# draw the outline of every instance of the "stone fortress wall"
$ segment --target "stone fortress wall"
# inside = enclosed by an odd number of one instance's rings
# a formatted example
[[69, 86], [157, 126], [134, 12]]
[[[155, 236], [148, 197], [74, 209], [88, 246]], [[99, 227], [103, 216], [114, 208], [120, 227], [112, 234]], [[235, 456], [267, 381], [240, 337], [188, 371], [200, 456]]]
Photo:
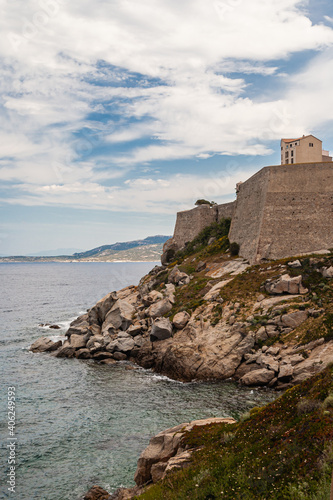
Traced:
[[240, 185], [237, 200], [231, 203], [211, 207], [204, 205], [178, 214], [173, 238], [164, 244], [166, 250], [171, 247], [175, 250], [182, 248], [187, 241], [191, 241], [203, 228], [224, 217], [233, 218], [229, 235], [230, 242], [237, 242], [240, 246], [240, 255], [252, 263], [259, 262], [263, 259], [276, 259], [333, 248], [333, 166], [328, 162], [270, 166], [262, 169], [249, 179]]
[[211, 207], [208, 205], [200, 205], [193, 209], [177, 213], [177, 218], [173, 238], [177, 245], [177, 246], [182, 247], [188, 242], [192, 240], [207, 226], [219, 221], [223, 218], [232, 218], [235, 210], [236, 202], [231, 202], [231, 203], [219, 205], [215, 205]]

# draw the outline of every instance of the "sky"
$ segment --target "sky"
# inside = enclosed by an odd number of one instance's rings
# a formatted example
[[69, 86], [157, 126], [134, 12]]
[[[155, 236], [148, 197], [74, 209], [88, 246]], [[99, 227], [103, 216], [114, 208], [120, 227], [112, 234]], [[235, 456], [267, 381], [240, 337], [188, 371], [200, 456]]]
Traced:
[[250, 0], [57, 0], [0, 0], [1, 15], [0, 62], [0, 255], [20, 255], [62, 248], [87, 250], [104, 244], [137, 239], [156, 234], [172, 235], [177, 211], [192, 208], [198, 197], [221, 203], [234, 200], [236, 183], [247, 179], [265, 165], [280, 164], [280, 137], [296, 137], [311, 133], [323, 140], [323, 148], [333, 150], [332, 110], [333, 106], [333, 3], [329, 0]]

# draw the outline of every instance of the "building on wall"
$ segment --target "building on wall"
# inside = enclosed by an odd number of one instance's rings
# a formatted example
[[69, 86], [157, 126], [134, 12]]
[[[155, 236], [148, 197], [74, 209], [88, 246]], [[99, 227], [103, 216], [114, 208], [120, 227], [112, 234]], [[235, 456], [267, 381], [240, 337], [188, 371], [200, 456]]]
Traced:
[[327, 162], [332, 162], [332, 157], [329, 156], [329, 151], [323, 150], [322, 147], [322, 141], [311, 135], [303, 136], [303, 137], [295, 139], [281, 139], [281, 165], [286, 164], [304, 163]]

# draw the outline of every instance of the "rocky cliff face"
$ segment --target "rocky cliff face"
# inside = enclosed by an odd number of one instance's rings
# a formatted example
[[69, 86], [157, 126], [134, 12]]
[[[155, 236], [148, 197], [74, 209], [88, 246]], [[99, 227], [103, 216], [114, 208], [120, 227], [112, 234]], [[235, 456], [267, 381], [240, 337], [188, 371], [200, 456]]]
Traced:
[[177, 265], [155, 267], [139, 284], [107, 295], [85, 314], [73, 322], [66, 334], [67, 339], [61, 346], [39, 340], [30, 347], [33, 352], [53, 351], [54, 356], [90, 359], [107, 364], [128, 360], [173, 378], [185, 381], [213, 379], [223, 380], [231, 377], [246, 385], [266, 385], [283, 389], [299, 382], [324, 368], [333, 358], [333, 314], [331, 310], [333, 257], [304, 258], [293, 262], [277, 261], [252, 267], [242, 259], [220, 254], [203, 259], [205, 252], [187, 257]]
[[[135, 286], [109, 293], [85, 314], [72, 322], [62, 345], [47, 338], [38, 339], [31, 347], [32, 352], [45, 352], [58, 357], [74, 357], [109, 364], [125, 361], [132, 362], [179, 380], [233, 379], [249, 386], [270, 386], [281, 390], [297, 385], [287, 393], [283, 404], [271, 405], [265, 410], [254, 414], [250, 424], [239, 424], [240, 431], [227, 432], [224, 424], [232, 424], [223, 419], [221, 431], [212, 429], [213, 422], [192, 422], [162, 432], [153, 438], [140, 457], [135, 478], [138, 487], [131, 489], [122, 489], [111, 495], [95, 485], [87, 494], [86, 499], [110, 499], [125, 500], [145, 494], [147, 484], [169, 484], [169, 475], [178, 470], [193, 466], [193, 458], [207, 448], [207, 463], [218, 452], [219, 460], [224, 459], [218, 448], [222, 445], [232, 458], [244, 448], [242, 438], [249, 447], [252, 437], [258, 435], [251, 446], [262, 440], [260, 455], [263, 462], [260, 474], [265, 475], [264, 470], [270, 470], [275, 482], [279, 481], [280, 454], [272, 456], [268, 462], [264, 460], [267, 448], [271, 446], [269, 438], [275, 443], [272, 449], [285, 454], [286, 464], [290, 462], [296, 448], [302, 450], [306, 444], [322, 440], [322, 429], [332, 429], [331, 369], [324, 370], [333, 360], [333, 255], [305, 257], [294, 260], [271, 261], [254, 267], [242, 258], [231, 258], [229, 254], [216, 251], [220, 245], [213, 241], [207, 248], [178, 259], [177, 263], [166, 266], [157, 266]], [[211, 452], [212, 437], [206, 444], [204, 430], [202, 437], [189, 442], [184, 436], [198, 434], [197, 428], [208, 424], [213, 436], [219, 436]], [[321, 463], [331, 432], [326, 432], [326, 441], [322, 442], [319, 455], [317, 444], [312, 448], [311, 478], [314, 464]], [[307, 433], [300, 444], [287, 438], [300, 426], [297, 436]], [[325, 389], [319, 391], [317, 382], [308, 383], [309, 378], [316, 374], [319, 381], [326, 384]], [[206, 470], [197, 473], [194, 485], [188, 480], [189, 488], [199, 484]], [[231, 493], [225, 498], [234, 498], [229, 478], [223, 487]], [[271, 498], [278, 498], [269, 490], [272, 481], [268, 476], [265, 487]], [[249, 455], [246, 460], [240, 458], [240, 468], [254, 459]], [[288, 480], [292, 482], [299, 472], [296, 453], [296, 472]], [[155, 498], [168, 498], [163, 488]], [[293, 442], [292, 452], [282, 447]], [[266, 430], [257, 434], [263, 422]], [[298, 479], [293, 487], [299, 494]], [[238, 488], [245, 488], [244, 477]], [[181, 488], [181, 482], [172, 487], [177, 489]], [[249, 469], [249, 479], [253, 473], [250, 464]], [[285, 498], [291, 498], [288, 489]], [[227, 476], [234, 477], [230, 470]], [[230, 466], [226, 458], [225, 467]], [[327, 490], [326, 482], [322, 487]], [[219, 430], [219, 423], [214, 423]]]

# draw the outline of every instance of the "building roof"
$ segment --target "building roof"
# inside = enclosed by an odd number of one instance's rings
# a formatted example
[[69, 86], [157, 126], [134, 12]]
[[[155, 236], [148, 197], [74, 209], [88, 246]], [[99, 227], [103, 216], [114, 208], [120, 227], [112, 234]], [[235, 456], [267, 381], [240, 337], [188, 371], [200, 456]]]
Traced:
[[303, 135], [302, 137], [290, 139], [282, 139], [280, 140], [286, 143], [289, 143], [304, 139], [308, 137], [312, 137], [321, 142], [322, 142], [322, 141], [311, 134], [305, 136]]

